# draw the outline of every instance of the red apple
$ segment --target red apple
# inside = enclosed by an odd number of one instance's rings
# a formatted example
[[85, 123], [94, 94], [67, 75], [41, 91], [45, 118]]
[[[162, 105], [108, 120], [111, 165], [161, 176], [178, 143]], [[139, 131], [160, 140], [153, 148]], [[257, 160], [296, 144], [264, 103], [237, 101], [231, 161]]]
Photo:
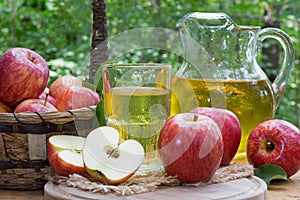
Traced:
[[81, 86], [72, 86], [64, 89], [59, 95], [56, 99], [56, 107], [61, 111], [66, 110], [70, 110], [84, 107], [89, 106], [97, 105], [99, 103], [100, 99], [98, 93], [88, 88]]
[[7, 105], [0, 101], [0, 113], [9, 113], [13, 111], [13, 109]]
[[44, 101], [46, 100], [36, 99], [28, 99], [22, 102], [16, 107], [14, 111], [15, 113], [26, 112], [45, 112], [58, 111], [51, 103], [47, 102]]
[[215, 121], [218, 125], [221, 131], [223, 140], [224, 147], [224, 151], [221, 163], [220, 165], [223, 166], [230, 164], [231, 160], [233, 159], [237, 151], [240, 144], [241, 138], [241, 129], [239, 120], [235, 114], [229, 110], [217, 108], [201, 107], [197, 107], [190, 112], [192, 113], [201, 114], [209, 117]]
[[56, 106], [56, 99], [48, 93], [44, 92], [37, 98], [45, 101], [46, 101], [50, 103], [54, 106]]
[[251, 132], [248, 139], [247, 148], [247, 154], [248, 162], [255, 167], [265, 164], [271, 164], [278, 165], [283, 168], [286, 172], [288, 177], [292, 176], [299, 171], [300, 167], [300, 130], [294, 125], [284, 120], [277, 119], [273, 119], [261, 123]]
[[48, 158], [51, 168], [58, 174], [63, 176], [67, 176], [71, 174], [77, 173], [80, 174], [85, 172], [85, 169], [82, 156], [82, 150], [85, 139], [84, 137], [68, 135], [54, 135], [49, 138], [47, 152], [48, 150]]
[[175, 176], [176, 175], [181, 182], [189, 183], [209, 181], [219, 167], [223, 154], [223, 142], [221, 132], [217, 124], [209, 117], [202, 115], [190, 113], [181, 113], [169, 118], [161, 130], [158, 141], [159, 154], [166, 172], [171, 175]]
[[82, 80], [77, 77], [70, 75], [65, 75], [58, 78], [51, 84], [49, 89], [49, 93], [52, 97], [57, 98], [61, 91], [62, 92], [66, 87], [75, 86], [82, 86]]
[[0, 59], [0, 101], [10, 106], [16, 106], [22, 101], [33, 98], [37, 98], [44, 90], [48, 82], [49, 76], [49, 70], [46, 62], [40, 55], [33, 51], [25, 48], [12, 48], [3, 54], [3, 55]]

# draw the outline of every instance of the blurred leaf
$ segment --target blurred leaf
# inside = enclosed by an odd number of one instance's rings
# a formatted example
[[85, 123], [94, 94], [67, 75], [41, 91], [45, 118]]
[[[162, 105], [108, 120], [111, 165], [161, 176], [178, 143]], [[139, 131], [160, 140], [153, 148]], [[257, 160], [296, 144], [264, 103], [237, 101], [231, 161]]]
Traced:
[[104, 112], [104, 105], [103, 96], [101, 96], [100, 101], [97, 106], [96, 109], [96, 113], [97, 119], [99, 123], [100, 126], [104, 126], [108, 125], [106, 123]]
[[272, 180], [279, 179], [287, 180], [287, 175], [285, 171], [280, 166], [271, 164], [264, 164], [257, 168], [254, 168], [254, 175], [260, 178], [266, 182], [266, 183], [268, 187]]
[[[43, 56], [48, 63], [51, 74], [49, 85], [58, 77], [66, 74], [82, 77], [87, 77], [91, 47], [92, 25], [93, 21], [91, 0], [9, 0], [0, 1], [0, 55], [13, 46], [18, 46], [33, 49]], [[144, 0], [129, 0], [120, 2], [120, 0], [105, 0], [108, 25], [108, 34], [109, 38], [123, 32], [134, 28], [153, 27], [161, 27], [177, 31], [176, 24], [181, 17], [187, 13], [196, 12], [226, 12], [238, 25], [257, 26], [266, 27], [265, 20], [280, 23], [280, 29], [284, 30], [292, 39], [296, 52], [300, 52], [300, 1], [292, 0], [260, 0], [252, 1], [236, 0], [232, 1], [216, 0], [183, 0], [179, 1], [169, 0], [156, 0], [152, 1]], [[275, 117], [287, 120], [300, 127], [300, 91], [299, 87], [300, 81], [300, 54], [296, 54], [295, 65]], [[176, 54], [159, 49], [147, 48], [149, 49], [137, 49], [115, 58], [114, 62], [126, 63], [135, 62], [162, 62], [171, 64], [175, 73], [182, 63]], [[278, 74], [278, 69], [273, 69], [268, 62], [261, 66], [273, 77]], [[257, 60], [264, 60], [265, 55], [257, 54]], [[53, 60], [60, 60], [62, 64], [53, 63]], [[268, 7], [268, 17], [264, 16]], [[281, 8], [278, 13], [276, 8]], [[166, 46], [169, 40], [165, 40]]]

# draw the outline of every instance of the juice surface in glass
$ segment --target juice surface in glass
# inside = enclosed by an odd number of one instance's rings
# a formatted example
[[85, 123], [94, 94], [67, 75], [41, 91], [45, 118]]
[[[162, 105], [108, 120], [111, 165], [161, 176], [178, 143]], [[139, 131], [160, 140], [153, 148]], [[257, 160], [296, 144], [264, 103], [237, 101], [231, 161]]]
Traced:
[[157, 143], [159, 134], [161, 129], [164, 124], [169, 113], [170, 101], [170, 91], [165, 89], [152, 87], [115, 87], [104, 93], [105, 111], [108, 125], [117, 128], [120, 132], [121, 138], [125, 140], [132, 139], [139, 141], [143, 145], [145, 152], [145, 158], [139, 170], [140, 172], [145, 171], [157, 171], [161, 169], [161, 162], [157, 150], [158, 150]]
[[250, 133], [259, 123], [274, 117], [275, 103], [272, 86], [268, 80], [218, 80], [183, 78], [176, 76], [174, 76], [171, 82], [171, 98], [170, 117], [178, 113], [188, 112], [198, 106], [207, 107], [225, 108], [235, 113], [239, 119], [242, 130], [242, 136], [240, 145], [237, 153], [234, 159], [236, 161], [242, 161], [246, 159], [246, 150], [247, 140]]

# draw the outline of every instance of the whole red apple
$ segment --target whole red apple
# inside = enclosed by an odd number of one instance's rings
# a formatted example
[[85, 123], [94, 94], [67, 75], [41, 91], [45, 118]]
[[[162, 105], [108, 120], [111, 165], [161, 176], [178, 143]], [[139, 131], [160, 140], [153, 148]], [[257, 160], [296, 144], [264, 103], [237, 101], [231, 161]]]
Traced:
[[0, 59], [0, 101], [10, 106], [15, 106], [24, 100], [33, 98], [37, 98], [44, 90], [48, 82], [49, 76], [49, 70], [46, 61], [40, 55], [33, 51], [25, 48], [12, 48], [3, 54], [3, 55]]
[[209, 117], [202, 115], [190, 113], [181, 113], [169, 118], [161, 130], [158, 141], [159, 154], [166, 172], [171, 175], [175, 176], [176, 175], [181, 182], [189, 183], [200, 182], [205, 182], [210, 180], [220, 165], [223, 153], [223, 142], [221, 132], [217, 124]]
[[82, 86], [82, 80], [77, 77], [70, 75], [65, 75], [58, 78], [50, 85], [49, 89], [49, 93], [52, 97], [57, 98], [61, 91], [62, 92], [66, 87], [75, 86]]
[[43, 100], [39, 99], [28, 99], [22, 102], [16, 107], [14, 111], [15, 113], [26, 112], [45, 112], [58, 111], [52, 104]]
[[281, 166], [286, 172], [288, 177], [292, 176], [299, 171], [300, 167], [300, 130], [294, 125], [284, 120], [277, 119], [273, 119], [261, 123], [251, 132], [248, 139], [247, 148], [247, 154], [248, 162], [254, 166], [254, 167], [258, 167], [263, 164], [272, 164]]
[[56, 99], [56, 105], [57, 109], [61, 111], [66, 110], [70, 110], [84, 107], [89, 106], [97, 105], [99, 103], [100, 99], [98, 93], [88, 88], [81, 86], [70, 86], [72, 87], [67, 87], [60, 93]]
[[241, 129], [239, 120], [237, 117], [233, 112], [226, 109], [217, 108], [203, 107], [197, 107], [190, 112], [192, 113], [201, 114], [209, 117], [215, 121], [218, 125], [221, 131], [223, 140], [224, 147], [224, 151], [221, 163], [220, 165], [223, 166], [230, 164], [231, 161], [235, 155], [237, 151], [240, 144], [241, 138]]
[[9, 113], [13, 111], [13, 109], [7, 105], [0, 101], [0, 113]]

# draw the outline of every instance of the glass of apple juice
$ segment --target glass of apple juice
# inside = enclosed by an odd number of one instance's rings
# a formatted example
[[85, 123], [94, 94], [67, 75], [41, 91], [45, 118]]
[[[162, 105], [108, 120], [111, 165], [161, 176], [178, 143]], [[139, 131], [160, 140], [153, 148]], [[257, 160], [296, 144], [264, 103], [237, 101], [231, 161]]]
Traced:
[[136, 140], [141, 143], [144, 148], [145, 154], [144, 161], [136, 173], [138, 175], [152, 174], [161, 171], [162, 165], [158, 153], [158, 148], [157, 144], [160, 131], [166, 121], [170, 111], [170, 93], [171, 65], [167, 64], [153, 63], [141, 63], [137, 64], [108, 64], [104, 65], [102, 74], [103, 84], [104, 108], [107, 125], [114, 127], [119, 130], [121, 139], [125, 140], [132, 139]]

